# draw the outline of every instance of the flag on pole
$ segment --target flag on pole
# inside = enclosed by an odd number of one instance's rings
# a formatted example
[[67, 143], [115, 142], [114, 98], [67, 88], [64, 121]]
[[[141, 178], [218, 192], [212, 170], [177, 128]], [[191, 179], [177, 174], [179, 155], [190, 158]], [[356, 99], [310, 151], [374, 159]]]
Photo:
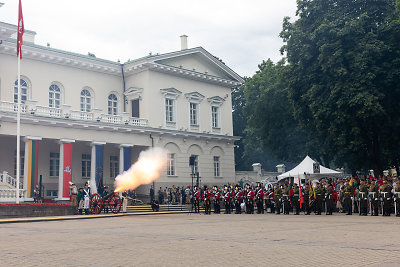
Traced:
[[22, 10], [21, 0], [19, 0], [19, 8], [18, 19], [18, 23], [17, 42], [17, 57], [19, 54], [21, 60], [22, 58], [22, 46], [23, 42], [24, 26]]

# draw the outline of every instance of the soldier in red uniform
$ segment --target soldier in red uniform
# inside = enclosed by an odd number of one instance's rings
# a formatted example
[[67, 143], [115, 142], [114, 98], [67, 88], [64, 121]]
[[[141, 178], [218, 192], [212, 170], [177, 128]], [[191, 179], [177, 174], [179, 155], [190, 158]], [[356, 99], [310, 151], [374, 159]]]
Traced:
[[248, 185], [247, 196], [247, 202], [246, 213], [249, 214], [254, 214], [254, 201], [255, 193], [251, 187], [249, 186]]
[[205, 209], [205, 214], [211, 214], [211, 194], [210, 189], [205, 186], [203, 196], [204, 205]]
[[219, 190], [217, 186], [214, 186], [213, 198], [214, 202], [214, 212], [215, 214], [219, 214], [220, 212], [220, 206], [221, 192], [220, 194]]
[[264, 198], [264, 192], [261, 184], [259, 182], [256, 189], [256, 200], [257, 210], [257, 214], [261, 214], [262, 213], [264, 214], [263, 202]]
[[193, 197], [195, 213], [199, 213], [199, 206], [201, 195], [201, 194], [198, 188], [197, 187], [196, 185], [194, 188], [193, 195]]
[[224, 198], [225, 210], [225, 214], [229, 214], [231, 213], [230, 208], [231, 195], [230, 188], [226, 186], [225, 185]]
[[235, 193], [234, 191], [235, 195], [234, 197], [235, 205], [235, 214], [241, 214], [241, 210], [242, 196], [242, 192], [239, 187], [238, 184], [235, 188]]

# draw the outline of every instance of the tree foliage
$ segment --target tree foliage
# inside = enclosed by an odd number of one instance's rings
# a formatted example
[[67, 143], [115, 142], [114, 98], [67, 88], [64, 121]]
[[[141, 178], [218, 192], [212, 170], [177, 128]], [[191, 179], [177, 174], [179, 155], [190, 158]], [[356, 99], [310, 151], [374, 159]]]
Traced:
[[[400, 48], [399, 1], [380, 0], [298, 0], [297, 21], [291, 23], [289, 18], [284, 19], [281, 36], [286, 44], [281, 48], [286, 54], [288, 63], [285, 77], [287, 82], [288, 98], [293, 107], [292, 112], [294, 119], [307, 134], [307, 140], [318, 140], [320, 152], [333, 159], [336, 164], [341, 166], [346, 165], [354, 170], [373, 168], [379, 175], [390, 163], [398, 163], [399, 159], [397, 148], [399, 144], [400, 124], [399, 108], [400, 90]], [[271, 132], [267, 127], [277, 127], [263, 121], [259, 131]], [[268, 110], [256, 110], [256, 114], [262, 114]], [[283, 120], [287, 120], [287, 114], [283, 113]], [[266, 137], [266, 144], [271, 145]]]

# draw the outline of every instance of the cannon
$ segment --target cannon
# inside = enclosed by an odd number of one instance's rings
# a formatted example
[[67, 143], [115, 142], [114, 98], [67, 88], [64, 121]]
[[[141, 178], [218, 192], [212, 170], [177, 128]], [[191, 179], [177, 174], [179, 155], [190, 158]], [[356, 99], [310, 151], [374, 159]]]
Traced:
[[102, 197], [98, 194], [92, 194], [91, 199], [89, 205], [90, 212], [93, 214], [99, 214], [104, 207], [108, 205], [109, 209], [115, 214], [119, 213], [121, 206], [122, 202], [120, 197], [118, 193], [112, 192], [106, 195], [107, 196]]

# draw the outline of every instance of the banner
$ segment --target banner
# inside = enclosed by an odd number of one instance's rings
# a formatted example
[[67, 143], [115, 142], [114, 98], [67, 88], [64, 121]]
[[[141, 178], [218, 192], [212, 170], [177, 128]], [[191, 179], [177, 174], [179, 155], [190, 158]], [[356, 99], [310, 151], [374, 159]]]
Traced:
[[33, 198], [34, 196], [34, 190], [36, 185], [38, 185], [38, 159], [39, 145], [39, 141], [37, 140], [28, 140], [28, 166], [27, 179], [27, 183], [26, 187], [27, 191], [27, 197], [29, 198]]
[[22, 46], [23, 42], [24, 26], [22, 10], [22, 7], [21, 0], [19, 0], [19, 6], [18, 19], [18, 23], [17, 42], [17, 57], [19, 54], [20, 58], [21, 60], [22, 58]]
[[123, 147], [124, 162], [123, 163], [123, 171], [127, 171], [131, 166], [131, 147]]
[[62, 196], [60, 197], [66, 198], [70, 197], [69, 196], [69, 186], [70, 188], [69, 182], [72, 182], [72, 152], [73, 144], [71, 143], [63, 143], [63, 155], [61, 155], [63, 158], [63, 189]]
[[103, 191], [103, 167], [104, 149], [104, 145], [95, 145], [96, 156], [95, 173], [95, 180], [98, 193], [99, 194], [101, 195]]

